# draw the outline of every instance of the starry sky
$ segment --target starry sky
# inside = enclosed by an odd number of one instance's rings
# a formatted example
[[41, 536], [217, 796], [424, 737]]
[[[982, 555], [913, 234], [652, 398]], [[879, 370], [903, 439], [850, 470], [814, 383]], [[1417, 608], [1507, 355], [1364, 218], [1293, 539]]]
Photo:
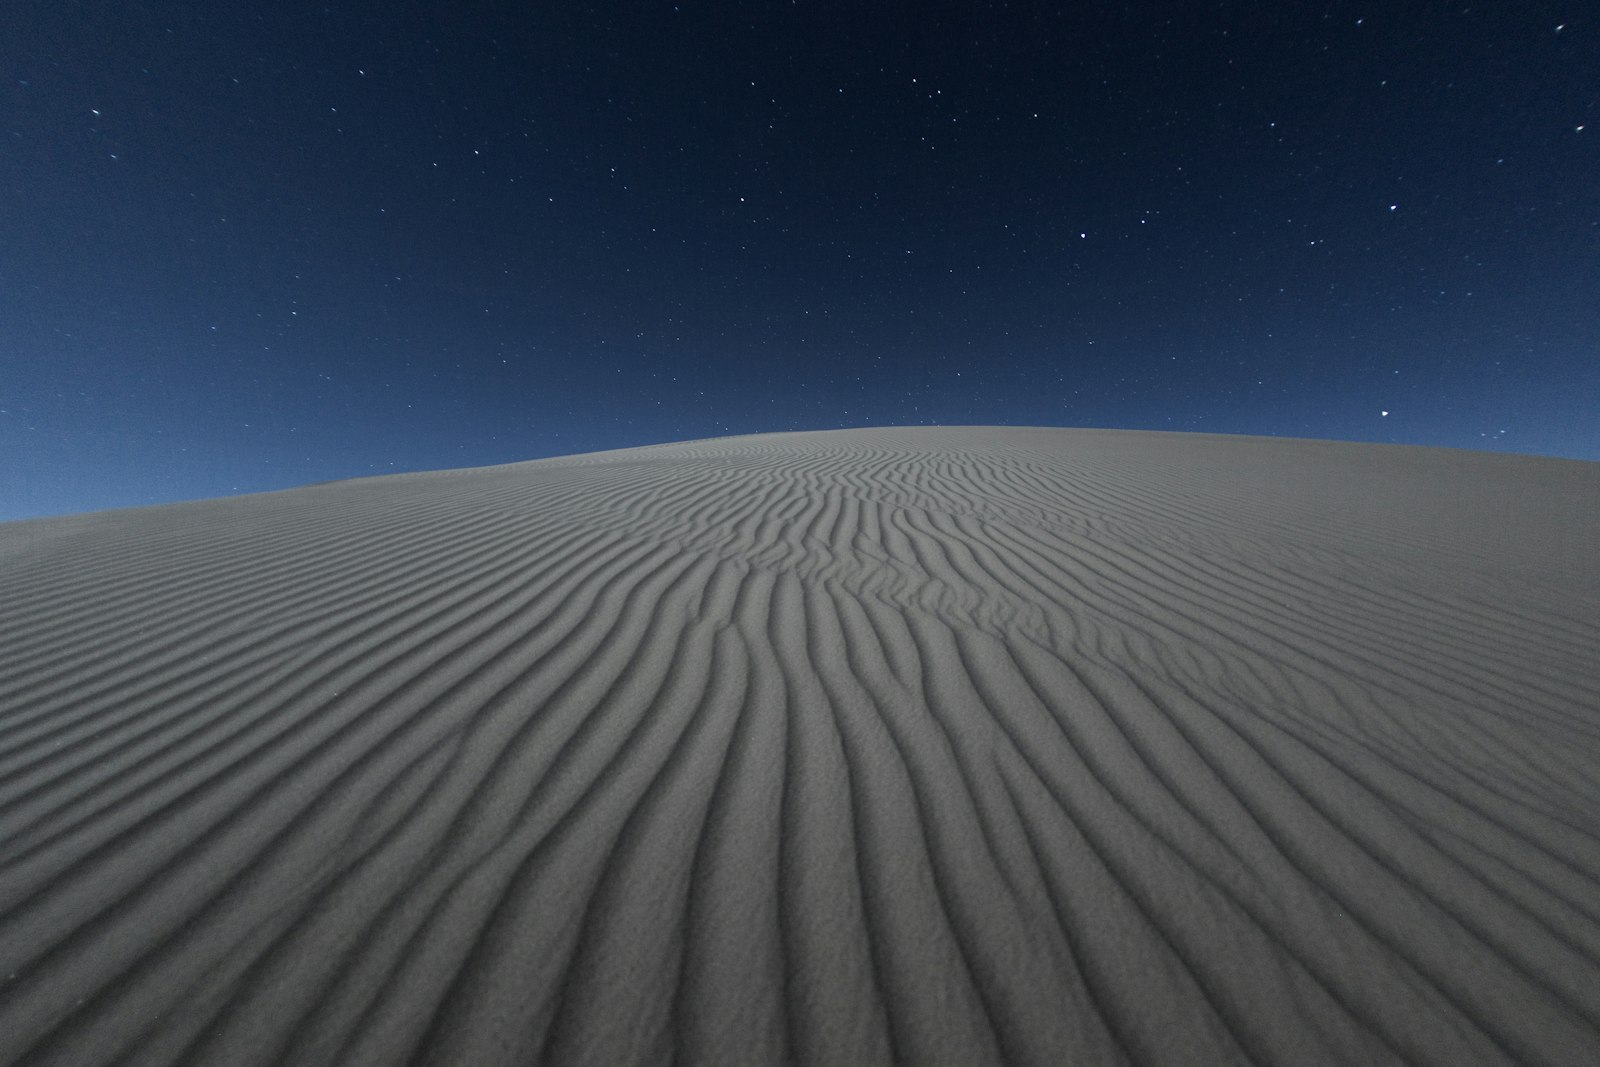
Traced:
[[608, 3], [7, 0], [0, 67], [0, 520], [223, 495], [394, 471], [471, 466], [725, 434], [912, 423], [1098, 426], [1337, 438], [1600, 458], [1600, 12], [1589, 2], [1247, 2], [989, 3], [691, 0]]

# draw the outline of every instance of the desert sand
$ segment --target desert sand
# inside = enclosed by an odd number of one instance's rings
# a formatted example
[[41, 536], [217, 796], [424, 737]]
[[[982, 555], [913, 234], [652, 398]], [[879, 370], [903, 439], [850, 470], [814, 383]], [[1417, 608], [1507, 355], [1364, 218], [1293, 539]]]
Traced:
[[0, 525], [0, 1065], [378, 1065], [1589, 1064], [1600, 1063], [1600, 464], [1395, 446], [1187, 434], [969, 427], [830, 431], [708, 440], [491, 467], [356, 480], [261, 495]]

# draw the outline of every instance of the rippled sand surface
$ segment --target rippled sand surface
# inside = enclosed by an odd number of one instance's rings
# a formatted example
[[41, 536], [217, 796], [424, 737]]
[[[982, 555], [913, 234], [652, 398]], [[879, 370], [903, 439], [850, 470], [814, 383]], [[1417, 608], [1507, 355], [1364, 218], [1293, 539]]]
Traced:
[[727, 438], [466, 470], [359, 480], [249, 497], [0, 525], [0, 1065], [595, 1064], [1600, 1064], [1600, 464], [1360, 444], [1087, 430], [905, 427]]

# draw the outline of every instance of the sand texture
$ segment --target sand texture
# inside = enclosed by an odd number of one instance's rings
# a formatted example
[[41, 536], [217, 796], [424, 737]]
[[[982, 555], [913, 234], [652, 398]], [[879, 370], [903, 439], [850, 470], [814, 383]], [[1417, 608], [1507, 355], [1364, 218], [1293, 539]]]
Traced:
[[0, 526], [0, 1065], [523, 1065], [1600, 1064], [1600, 464], [1440, 450], [1219, 436], [1044, 429], [904, 428], [730, 438]]

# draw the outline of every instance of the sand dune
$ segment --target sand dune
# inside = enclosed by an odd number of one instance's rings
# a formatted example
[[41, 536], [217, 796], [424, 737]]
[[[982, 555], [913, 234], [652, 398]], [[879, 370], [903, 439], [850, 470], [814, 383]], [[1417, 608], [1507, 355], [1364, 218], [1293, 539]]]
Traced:
[[1435, 450], [1215, 436], [1037, 429], [907, 428], [731, 438], [0, 526], [0, 1064], [838, 1064], [1596, 1064], [1600, 1045], [1600, 464]]

